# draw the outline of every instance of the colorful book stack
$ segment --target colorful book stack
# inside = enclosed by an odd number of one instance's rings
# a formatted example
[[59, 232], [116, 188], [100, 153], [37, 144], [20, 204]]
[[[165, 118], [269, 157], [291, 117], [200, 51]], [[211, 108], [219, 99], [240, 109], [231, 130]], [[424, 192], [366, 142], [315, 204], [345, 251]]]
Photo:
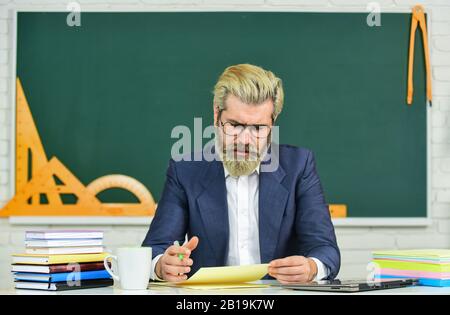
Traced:
[[109, 254], [103, 251], [103, 231], [83, 230], [50, 230], [46, 231], [26, 231], [26, 252], [22, 254], [15, 254], [12, 258], [12, 269], [16, 289], [33, 289], [54, 291], [103, 287], [113, 285], [113, 280], [104, 268], [103, 259]]
[[427, 249], [425, 250], [406, 250], [384, 251], [377, 251], [372, 253], [373, 257], [373, 261], [380, 268], [376, 277], [381, 279], [390, 278], [414, 278], [419, 279], [419, 285], [443, 287], [450, 287], [450, 250], [436, 249]]

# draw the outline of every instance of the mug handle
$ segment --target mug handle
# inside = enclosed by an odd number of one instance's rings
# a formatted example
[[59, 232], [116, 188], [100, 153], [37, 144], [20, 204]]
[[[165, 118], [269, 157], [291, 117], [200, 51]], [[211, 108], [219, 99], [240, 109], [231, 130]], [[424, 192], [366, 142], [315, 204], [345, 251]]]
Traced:
[[114, 280], [119, 281], [120, 281], [120, 277], [113, 273], [113, 272], [110, 268], [108, 264], [108, 259], [114, 259], [116, 262], [117, 264], [117, 256], [111, 255], [109, 255], [104, 258], [104, 266], [106, 271], [112, 276]]

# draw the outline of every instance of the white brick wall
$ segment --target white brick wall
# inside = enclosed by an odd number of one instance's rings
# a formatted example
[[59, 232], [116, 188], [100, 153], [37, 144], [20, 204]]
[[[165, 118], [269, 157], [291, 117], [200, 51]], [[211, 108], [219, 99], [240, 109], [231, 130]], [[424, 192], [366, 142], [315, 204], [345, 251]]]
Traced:
[[[433, 224], [429, 227], [407, 228], [369, 228], [341, 227], [337, 228], [338, 241], [342, 251], [342, 266], [340, 278], [367, 277], [366, 265], [370, 258], [371, 249], [390, 248], [439, 247], [450, 248], [450, 0], [377, 0], [383, 11], [406, 10], [416, 3], [422, 3], [431, 14], [431, 34], [430, 43], [434, 86], [433, 97], [431, 139], [432, 172], [431, 215]], [[222, 9], [237, 10], [252, 9], [256, 10], [337, 11], [358, 11], [365, 10], [368, 2], [375, 0], [252, 0], [248, 1], [202, 0], [80, 0], [82, 8], [103, 10], [108, 9], [120, 10], [128, 8], [148, 10], [181, 9], [191, 10], [200, 9]], [[48, 9], [64, 9], [69, 1], [47, 0], [0, 0], [0, 206], [10, 198], [9, 185], [11, 151], [9, 147], [10, 135], [10, 89], [12, 62], [11, 53], [12, 41], [11, 27], [12, 15], [9, 9], [30, 8], [43, 10]], [[24, 230], [35, 229], [37, 226], [11, 226], [6, 219], [0, 219], [0, 288], [12, 285], [9, 271], [10, 255], [14, 252], [23, 251]], [[147, 226], [98, 226], [93, 228], [105, 229], [105, 244], [112, 250], [119, 246], [140, 244], [147, 230]], [[39, 226], [39, 228], [49, 228], [57, 226]], [[70, 226], [70, 228], [85, 228], [82, 226]]]

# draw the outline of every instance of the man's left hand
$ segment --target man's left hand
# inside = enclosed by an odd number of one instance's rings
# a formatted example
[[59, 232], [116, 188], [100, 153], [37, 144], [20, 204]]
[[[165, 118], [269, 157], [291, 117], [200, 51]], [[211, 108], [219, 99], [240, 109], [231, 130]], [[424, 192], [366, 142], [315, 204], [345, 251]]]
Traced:
[[316, 276], [318, 271], [317, 266], [313, 259], [302, 256], [290, 256], [288, 257], [274, 260], [270, 262], [268, 271], [269, 275], [277, 279], [280, 283], [285, 284], [303, 283], [312, 281]]

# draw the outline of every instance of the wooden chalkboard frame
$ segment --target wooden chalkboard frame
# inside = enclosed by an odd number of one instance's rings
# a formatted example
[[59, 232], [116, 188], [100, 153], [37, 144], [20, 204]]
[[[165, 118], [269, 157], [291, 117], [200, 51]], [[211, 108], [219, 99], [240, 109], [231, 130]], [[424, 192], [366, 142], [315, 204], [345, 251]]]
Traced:
[[[338, 227], [368, 227], [372, 226], [377, 227], [424, 227], [429, 226], [432, 222], [430, 215], [431, 207], [431, 178], [432, 174], [431, 163], [431, 116], [429, 112], [432, 109], [426, 104], [427, 109], [426, 114], [427, 135], [426, 140], [426, 154], [427, 186], [426, 190], [427, 206], [425, 217], [390, 218], [345, 218], [333, 219], [334, 225]], [[55, 224], [76, 225], [148, 225], [152, 218], [146, 217], [50, 217], [42, 217], [27, 216], [15, 217], [13, 216], [8, 219], [11, 224], [22, 224], [51, 225]], [[335, 13], [369, 13], [368, 11], [354, 10], [350, 10], [344, 11], [340, 9], [325, 8], [324, 10], [316, 10], [281, 8], [277, 11], [270, 8], [260, 8], [250, 7], [244, 9], [234, 10], [229, 7], [219, 8], [188, 8], [184, 9], [178, 8], [165, 8], [161, 9], [137, 11], [131, 5], [118, 8], [109, 8], [104, 10], [96, 9], [83, 9], [84, 12], [196, 12], [233, 12], [237, 13], [241, 11], [250, 12], [302, 12]], [[16, 119], [15, 96], [16, 91], [15, 86], [17, 59], [17, 29], [18, 13], [23, 12], [60, 12], [65, 11], [59, 7], [51, 8], [44, 10], [39, 10], [32, 6], [21, 6], [21, 8], [12, 10], [13, 17], [11, 30], [13, 35], [13, 40], [11, 50], [11, 72], [10, 76], [11, 80], [10, 85], [11, 89], [10, 102], [12, 104], [10, 114], [10, 140], [10, 152], [15, 152], [15, 123]], [[15, 154], [10, 160], [9, 196], [12, 198], [15, 193]], [[397, 8], [389, 9], [383, 9], [382, 13], [410, 13], [410, 10], [400, 9]], [[432, 25], [429, 23], [430, 15], [426, 15], [428, 36], [430, 39]]]

